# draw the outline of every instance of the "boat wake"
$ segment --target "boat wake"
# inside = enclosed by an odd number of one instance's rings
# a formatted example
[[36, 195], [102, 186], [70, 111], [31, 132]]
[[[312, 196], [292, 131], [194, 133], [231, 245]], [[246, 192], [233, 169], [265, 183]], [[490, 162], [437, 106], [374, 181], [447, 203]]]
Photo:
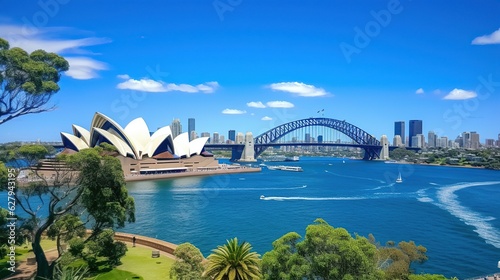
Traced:
[[467, 207], [461, 205], [458, 197], [454, 192], [467, 188], [481, 186], [496, 185], [500, 185], [500, 181], [493, 181], [489, 182], [482, 182], [462, 183], [438, 188], [436, 194], [437, 202], [425, 195], [425, 189], [417, 191], [418, 198], [417, 199], [422, 202], [430, 202], [445, 210], [466, 224], [474, 227], [477, 234], [489, 244], [500, 249], [500, 230], [491, 225], [490, 221], [495, 220], [495, 217], [484, 216], [479, 213], [475, 212]]

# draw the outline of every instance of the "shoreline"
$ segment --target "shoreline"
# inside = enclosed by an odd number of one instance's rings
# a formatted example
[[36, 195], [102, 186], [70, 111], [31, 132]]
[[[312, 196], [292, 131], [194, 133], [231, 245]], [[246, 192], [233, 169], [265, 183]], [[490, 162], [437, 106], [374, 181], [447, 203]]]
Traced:
[[220, 175], [227, 174], [250, 173], [261, 172], [263, 168], [257, 167], [240, 167], [236, 168], [223, 169], [221, 168], [214, 170], [189, 171], [178, 173], [159, 174], [139, 175], [131, 175], [125, 176], [125, 182], [143, 181], [150, 180], [160, 180], [165, 179], [185, 177], [202, 176]]

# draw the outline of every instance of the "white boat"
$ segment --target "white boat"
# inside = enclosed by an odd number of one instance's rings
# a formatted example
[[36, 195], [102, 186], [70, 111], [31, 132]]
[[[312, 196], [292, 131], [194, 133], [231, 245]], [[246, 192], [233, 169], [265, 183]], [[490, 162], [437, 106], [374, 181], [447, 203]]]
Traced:
[[397, 180], [396, 178], [396, 183], [402, 183], [403, 181], [401, 175], [401, 173], [399, 173]]
[[278, 170], [287, 171], [300, 172], [304, 170], [299, 166], [290, 166], [280, 165], [278, 166], [268, 166], [266, 167], [270, 170]]
[[262, 200], [266, 197], [263, 195], [261, 195], [260, 198]]

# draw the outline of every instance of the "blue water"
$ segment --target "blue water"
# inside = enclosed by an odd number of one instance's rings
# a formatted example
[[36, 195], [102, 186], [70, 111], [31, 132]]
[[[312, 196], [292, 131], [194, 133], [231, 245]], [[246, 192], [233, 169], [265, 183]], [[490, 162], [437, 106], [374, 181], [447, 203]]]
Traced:
[[[383, 245], [387, 241], [412, 240], [428, 249], [429, 260], [425, 264], [413, 266], [417, 272], [436, 273], [464, 278], [498, 271], [497, 264], [500, 258], [500, 172], [490, 170], [394, 164], [348, 160], [327, 158], [302, 158], [300, 162], [291, 164], [301, 166], [305, 172], [272, 171], [265, 169], [259, 173], [239, 174], [128, 183], [129, 192], [135, 198], [137, 222], [126, 227], [123, 231], [150, 236], [176, 243], [190, 242], [199, 248], [205, 256], [228, 239], [235, 237], [249, 242], [260, 255], [272, 249], [272, 242], [286, 233], [294, 230], [303, 236], [307, 225], [320, 216], [334, 227], [345, 227], [349, 232], [366, 236], [371, 232]], [[393, 183], [398, 175], [401, 171], [404, 182], [400, 184]]]
[[[249, 242], [258, 253], [263, 254], [272, 249], [272, 242], [286, 233], [295, 231], [304, 236], [306, 226], [319, 217], [335, 227], [343, 227], [353, 234], [357, 233], [366, 237], [371, 232], [382, 245], [389, 241], [412, 240], [428, 249], [429, 260], [423, 264], [412, 267], [418, 272], [445, 274], [448, 278], [457, 275], [460, 279], [499, 271], [497, 264], [500, 258], [500, 171], [446, 167], [393, 164], [374, 162], [328, 158], [301, 158], [300, 162], [289, 164], [301, 166], [305, 172], [272, 171], [265, 169], [258, 173], [252, 173], [171, 179], [165, 180], [127, 183], [129, 193], [135, 198], [137, 222], [119, 230], [126, 232], [154, 237], [178, 244], [188, 241], [199, 248], [206, 257], [212, 250], [234, 236]], [[400, 184], [393, 183], [400, 172], [404, 181]]]

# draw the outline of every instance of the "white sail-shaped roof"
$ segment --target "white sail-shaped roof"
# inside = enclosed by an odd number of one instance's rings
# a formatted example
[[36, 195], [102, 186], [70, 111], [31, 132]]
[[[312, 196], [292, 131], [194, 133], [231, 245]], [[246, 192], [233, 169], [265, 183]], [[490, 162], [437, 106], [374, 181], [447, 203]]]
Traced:
[[145, 122], [142, 118], [136, 118], [129, 123], [125, 128], [124, 131], [132, 143], [136, 153], [141, 158], [144, 153], [146, 147], [150, 141], [150, 137], [149, 130]]
[[84, 128], [77, 125], [72, 125], [73, 131], [74, 136], [75, 136], [81, 139], [89, 146], [90, 142], [90, 132]]
[[112, 145], [116, 147], [118, 151], [122, 156], [126, 156], [130, 155], [134, 158], [136, 158], [134, 152], [128, 144], [119, 137], [107, 131], [100, 128], [94, 127], [93, 129], [94, 133], [97, 133], [101, 135], [109, 141]]
[[199, 155], [208, 139], [208, 137], [202, 137], [189, 142], [189, 137], [187, 132], [179, 135], [173, 140], [171, 128], [167, 126], [161, 128], [151, 135], [145, 121], [141, 118], [137, 118], [133, 120], [123, 128], [113, 120], [102, 113], [96, 112], [92, 120], [90, 131], [73, 124], [73, 135], [66, 133], [61, 133], [61, 137], [64, 145], [68, 148], [79, 150], [95, 146], [104, 141], [108, 142], [115, 146], [117, 150], [122, 156], [131, 157], [135, 159], [141, 159], [144, 157], [151, 157], [163, 152], [169, 151], [180, 157], [189, 157], [195, 154]]
[[61, 132], [61, 137], [63, 141], [63, 144], [68, 145], [65, 141], [69, 141], [74, 148], [76, 148], [78, 152], [79, 151], [83, 149], [89, 148], [89, 147], [85, 141], [78, 137], [67, 133]]
[[190, 142], [189, 143], [189, 156], [194, 155], [192, 154], [200, 155], [206, 142], [208, 141], [209, 137], [201, 137], [195, 139]]
[[180, 157], [185, 156], [189, 156], [189, 139], [188, 134], [186, 131], [185, 133], [179, 134], [174, 140], [174, 153], [178, 156]]

